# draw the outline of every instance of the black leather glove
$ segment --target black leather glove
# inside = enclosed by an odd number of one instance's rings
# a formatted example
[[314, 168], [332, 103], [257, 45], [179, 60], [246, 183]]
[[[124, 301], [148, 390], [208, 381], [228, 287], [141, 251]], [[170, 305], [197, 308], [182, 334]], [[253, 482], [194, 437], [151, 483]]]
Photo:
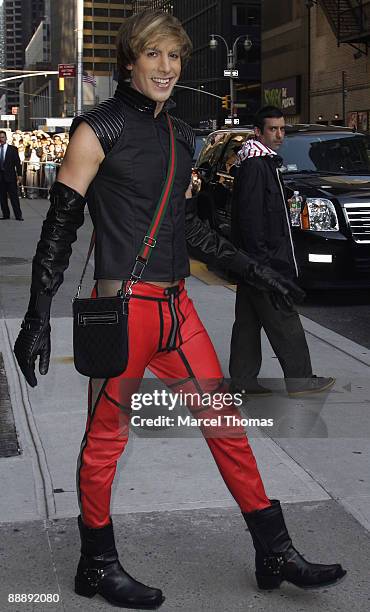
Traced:
[[262, 290], [272, 292], [279, 295], [288, 308], [292, 308], [292, 302], [302, 298], [305, 294], [295, 283], [284, 277], [270, 267], [261, 265], [244, 252], [238, 249], [228, 240], [210, 228], [208, 221], [202, 221], [197, 214], [197, 198], [186, 199], [185, 232], [187, 243], [201, 260], [207, 263], [214, 263], [225, 269], [230, 270], [237, 275], [244, 281]]
[[50, 207], [42, 227], [41, 235], [33, 261], [32, 268], [32, 278], [30, 302], [18, 337], [14, 347], [14, 352], [20, 368], [28, 383], [33, 387], [37, 385], [37, 380], [35, 374], [35, 361], [39, 355], [39, 370], [41, 374], [46, 374], [48, 370], [50, 357], [50, 310], [52, 298], [63, 281], [65, 271], [68, 266], [70, 256], [72, 251], [71, 246], [77, 237], [77, 229], [83, 224], [85, 199], [73, 189], [59, 182], [55, 182], [50, 192]]
[[289, 279], [284, 279], [284, 286], [289, 290], [289, 294], [291, 297], [294, 303], [299, 304], [303, 303], [306, 297], [306, 294], [304, 290], [300, 288], [297, 284]]
[[51, 328], [49, 323], [50, 317], [51, 296], [37, 294], [31, 296], [29, 307], [21, 326], [21, 330], [15, 343], [14, 352], [21, 370], [30, 386], [34, 387], [38, 384], [35, 374], [35, 364], [37, 356], [39, 356], [39, 370], [40, 374], [44, 375], [48, 372], [51, 348], [50, 337]]

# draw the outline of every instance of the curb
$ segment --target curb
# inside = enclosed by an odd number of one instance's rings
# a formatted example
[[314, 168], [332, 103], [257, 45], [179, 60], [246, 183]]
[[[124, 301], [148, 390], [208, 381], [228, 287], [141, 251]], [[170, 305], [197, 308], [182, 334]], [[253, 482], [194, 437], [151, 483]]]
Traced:
[[[15, 414], [16, 426], [19, 422], [22, 428], [21, 435], [25, 439], [30, 455], [34, 477], [34, 486], [38, 513], [40, 519], [48, 519], [53, 517], [56, 513], [55, 503], [50, 473], [48, 468], [46, 456], [34, 417], [26, 383], [23, 377], [19, 375], [12, 349], [12, 340], [10, 331], [5, 320], [0, 320], [0, 327], [4, 340], [4, 361], [9, 382], [9, 390], [11, 399], [11, 403]], [[21, 448], [22, 443], [20, 439]]]
[[305, 332], [318, 339], [327, 343], [337, 350], [365, 365], [370, 367], [370, 350], [363, 346], [358, 344], [343, 336], [323, 326], [304, 316], [300, 315], [300, 316]]

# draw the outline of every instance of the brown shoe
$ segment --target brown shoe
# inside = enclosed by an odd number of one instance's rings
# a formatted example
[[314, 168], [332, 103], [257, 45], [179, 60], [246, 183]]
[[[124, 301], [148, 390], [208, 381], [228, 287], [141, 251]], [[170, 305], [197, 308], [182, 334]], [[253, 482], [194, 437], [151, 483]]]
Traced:
[[314, 374], [311, 378], [302, 380], [298, 378], [297, 384], [293, 384], [290, 382], [287, 386], [288, 393], [290, 397], [298, 397], [310, 394], [319, 393], [325, 391], [329, 389], [333, 386], [335, 382], [335, 378], [331, 377], [319, 377]]

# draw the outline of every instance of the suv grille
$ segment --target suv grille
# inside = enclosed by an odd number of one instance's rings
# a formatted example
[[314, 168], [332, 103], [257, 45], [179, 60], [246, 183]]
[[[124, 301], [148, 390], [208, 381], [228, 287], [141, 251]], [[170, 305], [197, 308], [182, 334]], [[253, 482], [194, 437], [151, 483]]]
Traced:
[[358, 243], [370, 243], [370, 203], [353, 203], [351, 204], [345, 204], [345, 209], [354, 240]]

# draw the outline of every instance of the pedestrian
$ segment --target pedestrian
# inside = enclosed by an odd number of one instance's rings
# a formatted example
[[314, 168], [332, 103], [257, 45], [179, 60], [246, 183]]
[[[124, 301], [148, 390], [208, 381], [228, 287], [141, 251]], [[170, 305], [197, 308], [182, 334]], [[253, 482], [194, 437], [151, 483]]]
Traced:
[[[232, 232], [234, 244], [242, 249], [262, 265], [267, 265], [293, 282], [297, 282], [298, 268], [292, 238], [288, 204], [280, 170], [283, 161], [277, 152], [283, 142], [285, 134], [285, 121], [282, 111], [278, 107], [266, 106], [259, 110], [254, 119], [254, 136], [246, 141], [239, 153], [241, 163], [234, 185], [232, 211]], [[263, 327], [283, 371], [288, 392], [292, 397], [329, 390], [336, 380], [331, 377], [318, 377], [313, 375], [309, 351], [299, 315], [295, 307], [276, 309], [269, 295], [248, 283], [240, 282], [237, 286], [234, 324], [232, 332], [230, 362], [231, 387], [233, 391], [253, 395], [264, 395], [272, 392], [257, 381], [262, 362], [261, 331]]]
[[26, 191], [28, 199], [35, 199], [39, 196], [40, 176], [40, 170], [41, 166], [40, 161], [42, 154], [42, 150], [35, 135], [31, 135], [29, 144], [26, 146], [25, 153], [25, 160], [27, 168], [26, 175]]
[[[212, 390], [219, 390], [223, 377], [213, 346], [186, 292], [183, 279], [189, 275], [186, 241], [220, 263], [283, 297], [288, 289], [294, 295], [294, 284], [258, 265], [197, 218], [189, 186], [194, 146], [194, 133], [188, 125], [167, 113], [172, 106], [170, 95], [191, 52], [191, 42], [177, 19], [166, 12], [147, 10], [126, 20], [120, 29], [117, 40], [119, 83], [114, 96], [76, 118], [71, 128], [71, 140], [57, 180], [51, 191], [51, 204], [33, 262], [30, 304], [15, 346], [15, 354], [22, 371], [31, 386], [37, 385], [34, 369], [36, 357], [40, 357], [39, 372], [46, 375], [50, 354], [50, 307], [52, 299], [63, 279], [77, 230], [83, 223], [86, 198], [95, 228], [95, 296], [113, 296], [130, 277], [133, 265], [138, 282], [131, 288], [133, 295], [129, 302], [128, 327], [129, 331], [128, 364], [123, 374], [106, 380], [90, 380], [87, 425], [78, 462], [77, 483], [81, 515], [78, 519], [81, 541], [81, 556], [75, 580], [75, 590], [79, 595], [91, 597], [98, 593], [116, 606], [153, 609], [165, 601], [162, 592], [138, 582], [125, 572], [118, 560], [110, 514], [111, 488], [118, 460], [127, 443], [130, 404], [125, 401], [127, 385], [140, 384], [146, 366], [160, 378], [172, 381], [174, 389], [186, 381], [202, 391], [202, 383]], [[284, 578], [300, 586], [315, 586], [335, 582], [345, 574], [340, 565], [320, 566], [307, 563], [292, 546], [278, 501], [270, 501], [266, 495], [253, 454], [244, 431], [235, 437], [206, 436], [206, 440], [225, 481], [240, 507], [249, 526], [257, 552], [257, 577], [261, 588], [276, 588]], [[167, 177], [173, 175], [172, 154], [174, 143], [177, 149], [177, 166], [169, 204], [156, 242], [147, 232]], [[147, 268], [137, 254], [143, 245], [154, 250]]]
[[42, 197], [47, 197], [48, 191], [54, 182], [56, 178], [56, 172], [57, 166], [54, 160], [54, 145], [46, 144], [44, 150], [42, 161], [44, 162], [44, 180], [45, 194], [47, 194]]
[[2, 220], [6, 220], [10, 218], [10, 212], [8, 204], [8, 194], [14, 214], [16, 220], [23, 221], [23, 218], [18, 195], [18, 187], [22, 182], [22, 167], [18, 152], [17, 147], [7, 143], [7, 135], [5, 131], [0, 131], [0, 201], [2, 213]]

